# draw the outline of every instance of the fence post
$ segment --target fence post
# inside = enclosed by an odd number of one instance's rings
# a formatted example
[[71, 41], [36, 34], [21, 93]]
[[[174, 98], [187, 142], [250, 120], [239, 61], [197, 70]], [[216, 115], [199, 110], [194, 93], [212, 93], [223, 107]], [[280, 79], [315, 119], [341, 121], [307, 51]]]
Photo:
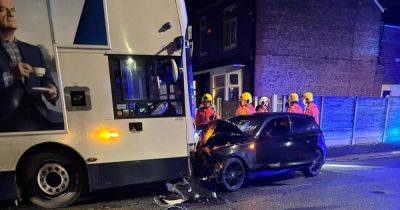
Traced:
[[323, 118], [324, 104], [324, 97], [321, 97], [320, 100], [320, 120], [319, 125], [321, 129], [322, 127]]
[[217, 113], [219, 113], [220, 114], [223, 119], [223, 117], [224, 115], [222, 111], [222, 98], [217, 98], [217, 102], [216, 107], [217, 111], [216, 109]]
[[282, 112], [286, 112], [287, 110], [286, 109], [287, 97], [285, 96], [283, 96], [282, 101]]
[[354, 105], [354, 112], [353, 121], [352, 134], [352, 138], [350, 144], [351, 145], [353, 145], [355, 143], [355, 139], [356, 123], [357, 116], [358, 106], [358, 101], [359, 97], [356, 97]]
[[386, 105], [386, 109], [385, 122], [383, 132], [383, 137], [382, 142], [385, 143], [385, 141], [387, 133], [388, 121], [390, 109], [390, 96], [386, 98], [387, 103]]
[[278, 98], [276, 94], [274, 94], [273, 97], [272, 103], [273, 101], [272, 108], [272, 112], [277, 112], [277, 110]]

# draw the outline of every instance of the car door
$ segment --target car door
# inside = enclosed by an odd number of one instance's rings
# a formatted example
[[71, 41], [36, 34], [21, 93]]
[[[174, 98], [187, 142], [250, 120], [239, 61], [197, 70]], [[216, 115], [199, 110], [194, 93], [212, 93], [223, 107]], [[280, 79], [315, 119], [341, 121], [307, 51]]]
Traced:
[[291, 150], [287, 150], [288, 145], [292, 144], [291, 134], [290, 133], [291, 129], [290, 125], [290, 121], [288, 116], [283, 116], [281, 117], [274, 118], [268, 121], [262, 131], [258, 140], [256, 154], [257, 158], [257, 162], [265, 168], [279, 168], [287, 165], [287, 163], [291, 161], [292, 154], [290, 154]]
[[292, 165], [308, 163], [314, 161], [315, 150], [317, 146], [318, 142], [318, 133], [314, 131], [313, 127], [313, 123], [314, 123], [313, 119], [300, 116], [290, 116], [291, 123], [292, 127], [293, 148], [296, 158], [295, 162], [292, 163]]

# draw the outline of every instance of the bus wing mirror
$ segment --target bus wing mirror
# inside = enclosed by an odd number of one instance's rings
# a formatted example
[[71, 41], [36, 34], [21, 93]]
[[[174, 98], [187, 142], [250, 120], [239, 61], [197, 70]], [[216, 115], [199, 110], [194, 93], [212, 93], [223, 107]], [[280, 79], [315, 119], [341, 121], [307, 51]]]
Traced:
[[178, 66], [174, 59], [171, 59], [171, 67], [172, 75], [174, 82], [177, 82], [179, 78], [180, 70], [178, 67]]

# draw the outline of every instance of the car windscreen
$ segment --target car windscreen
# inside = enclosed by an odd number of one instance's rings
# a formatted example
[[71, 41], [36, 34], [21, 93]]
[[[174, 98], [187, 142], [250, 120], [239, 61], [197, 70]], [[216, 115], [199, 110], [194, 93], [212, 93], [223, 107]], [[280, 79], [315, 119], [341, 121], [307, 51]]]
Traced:
[[252, 118], [246, 117], [235, 117], [228, 120], [230, 122], [237, 126], [246, 136], [251, 136], [251, 137], [255, 136], [260, 129], [264, 121], [265, 120]]

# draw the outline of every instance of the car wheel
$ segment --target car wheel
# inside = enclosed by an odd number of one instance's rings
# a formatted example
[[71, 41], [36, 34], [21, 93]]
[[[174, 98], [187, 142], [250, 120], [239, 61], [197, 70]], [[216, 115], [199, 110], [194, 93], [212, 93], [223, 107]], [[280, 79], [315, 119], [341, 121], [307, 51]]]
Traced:
[[223, 166], [220, 172], [220, 178], [221, 186], [224, 191], [235, 191], [241, 188], [244, 182], [246, 173], [243, 163], [238, 159], [236, 158], [231, 158], [226, 160], [223, 164]]
[[47, 208], [58, 208], [68, 206], [76, 200], [82, 191], [85, 182], [83, 170], [75, 159], [69, 158], [61, 153], [51, 152], [46, 152], [42, 153], [38, 153], [28, 157], [22, 167], [21, 179], [21, 183], [20, 183], [24, 197], [40, 207]]
[[324, 158], [321, 150], [319, 149], [318, 148], [315, 152], [315, 158], [313, 162], [307, 165], [307, 167], [301, 172], [307, 177], [314, 177], [318, 175], [324, 162]]

